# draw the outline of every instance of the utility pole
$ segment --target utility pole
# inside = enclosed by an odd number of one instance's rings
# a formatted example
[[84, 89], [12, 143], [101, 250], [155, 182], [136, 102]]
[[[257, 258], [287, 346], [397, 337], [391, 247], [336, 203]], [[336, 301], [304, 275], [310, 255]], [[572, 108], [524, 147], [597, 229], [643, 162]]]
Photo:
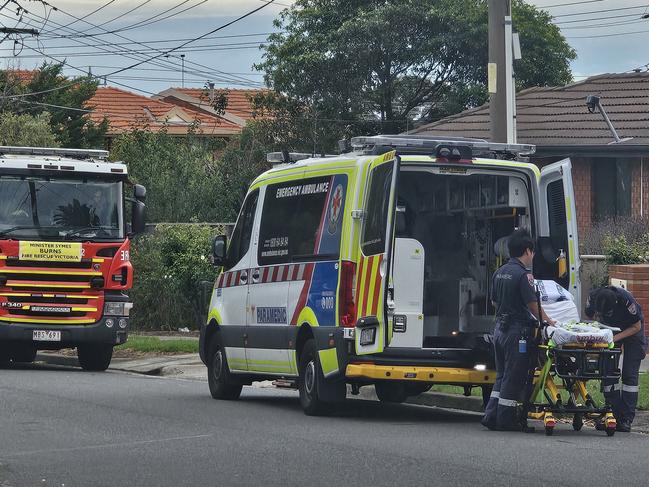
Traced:
[[507, 142], [508, 129], [507, 110], [508, 102], [507, 83], [505, 28], [505, 17], [510, 17], [510, 0], [489, 0], [488, 4], [489, 24], [488, 22], [489, 36], [488, 89], [490, 97], [489, 111], [490, 121], [490, 140], [494, 142]]
[[182, 88], [184, 88], [184, 86], [185, 80], [184, 82], [185, 74], [185, 54], [182, 54], [180, 55], [181, 59], [182, 69], [181, 67], [182, 73]]

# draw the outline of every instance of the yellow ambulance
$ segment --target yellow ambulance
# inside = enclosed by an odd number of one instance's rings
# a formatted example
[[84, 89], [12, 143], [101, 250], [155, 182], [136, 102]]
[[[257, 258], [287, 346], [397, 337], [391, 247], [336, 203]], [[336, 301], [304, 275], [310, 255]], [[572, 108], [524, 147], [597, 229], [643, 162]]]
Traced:
[[[271, 379], [281, 386], [297, 388], [306, 414], [321, 414], [345, 399], [348, 388], [355, 394], [361, 386], [373, 385], [380, 401], [399, 402], [428, 390], [434, 383], [482, 388], [488, 394], [495, 379], [490, 339], [494, 324], [494, 310], [490, 298], [492, 273], [507, 257], [505, 239], [515, 228], [528, 228], [539, 244], [533, 269], [536, 279], [553, 279], [579, 299], [577, 226], [569, 159], [541, 168], [525, 161], [534, 151], [534, 146], [492, 143], [485, 140], [384, 135], [352, 138], [350, 153], [324, 157], [282, 153], [268, 155], [277, 164], [252, 182], [230, 238], [215, 237], [212, 258], [223, 270], [215, 282], [206, 325], [201, 329], [200, 356], [208, 368], [210, 393], [217, 399], [238, 399], [244, 385]], [[567, 267], [559, 276], [557, 258], [566, 255]]]

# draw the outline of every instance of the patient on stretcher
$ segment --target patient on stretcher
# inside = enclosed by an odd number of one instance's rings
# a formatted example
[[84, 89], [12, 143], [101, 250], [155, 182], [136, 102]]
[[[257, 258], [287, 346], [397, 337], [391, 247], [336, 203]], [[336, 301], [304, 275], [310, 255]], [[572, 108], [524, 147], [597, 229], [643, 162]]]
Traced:
[[578, 309], [571, 294], [554, 281], [537, 280], [536, 283], [540, 292], [543, 309], [550, 318], [556, 320], [556, 324], [545, 328], [543, 333], [544, 339], [553, 341], [556, 346], [571, 345], [613, 344], [613, 329], [597, 322], [581, 322]]

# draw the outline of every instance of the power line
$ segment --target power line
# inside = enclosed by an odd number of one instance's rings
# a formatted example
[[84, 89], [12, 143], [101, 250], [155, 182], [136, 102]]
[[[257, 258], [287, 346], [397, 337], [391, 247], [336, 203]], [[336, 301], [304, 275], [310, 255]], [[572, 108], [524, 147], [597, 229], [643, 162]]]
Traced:
[[199, 37], [181, 44], [178, 46], [167, 51], [163, 55], [162, 53], [152, 57], [151, 58], [113, 72], [108, 74], [112, 75], [117, 74], [155, 59], [164, 55], [181, 49], [191, 43], [199, 40], [212, 34], [228, 27], [233, 24], [242, 20], [265, 8], [274, 2], [276, 0], [270, 0], [263, 5], [248, 12], [227, 23], [220, 26]]
[[66, 28], [76, 23], [85, 19], [102, 10], [108, 6], [116, 1], [117, 0], [109, 0], [109, 1], [91, 12], [87, 14], [79, 19], [76, 19], [68, 24], [65, 25]]
[[566, 39], [588, 39], [603, 38], [619, 36], [633, 35], [638, 34], [649, 33], [649, 30], [644, 30], [642, 31], [622, 32], [618, 33], [606, 34], [597, 35], [583, 36], [567, 36]]
[[624, 14], [622, 15], [618, 15], [602, 17], [590, 18], [589, 19], [571, 20], [558, 22], [554, 22], [555, 25], [560, 25], [577, 23], [581, 23], [594, 21], [614, 19], [623, 18], [633, 17], [636, 19], [640, 20], [639, 14]]
[[[219, 72], [218, 70], [214, 70], [210, 67], [191, 62], [190, 64], [195, 64], [207, 68], [210, 72], [192, 71], [196, 74], [205, 74], [210, 77], [219, 77], [219, 75], [214, 76], [214, 72]], [[104, 52], [110, 53], [111, 51], [107, 49], [102, 49], [100, 45], [90, 44], [81, 40], [71, 38], [75, 42], [90, 47], [97, 48]], [[231, 82], [239, 84], [246, 84], [253, 81], [238, 77], [232, 77]], [[167, 64], [178, 67], [178, 63], [171, 63], [168, 61], [161, 61], [163, 64], [157, 61], [151, 63], [160, 66]], [[133, 51], [133, 54], [138, 57], [134, 58], [125, 54], [124, 57], [130, 57], [133, 59], [142, 59], [142, 55], [136, 51]], [[119, 34], [115, 34], [119, 37], [129, 41], [136, 42], [129, 38]], [[74, 18], [71, 14], [61, 10], [65, 14]], [[139, 44], [148, 47], [145, 43], [137, 42]], [[10, 18], [7, 15], [0, 13], [0, 15]], [[90, 25], [94, 25], [85, 20], [84, 22]], [[38, 14], [30, 14], [38, 17]], [[54, 24], [61, 25], [55, 22], [53, 22]], [[69, 31], [74, 29], [65, 29]], [[29, 21], [27, 24], [30, 25]]]
[[[144, 0], [144, 1], [137, 5], [131, 9], [117, 16], [102, 23], [97, 25], [97, 27], [103, 27], [103, 26], [113, 22], [122, 18], [136, 10], [151, 2], [151, 0]], [[89, 31], [95, 29], [93, 28], [95, 27], [91, 28], [81, 32], [82, 33], [90, 32]]]
[[626, 21], [619, 21], [603, 23], [596, 24], [592, 24], [580, 26], [574, 26], [560, 27], [561, 31], [570, 30], [580, 30], [598, 28], [607, 28], [632, 25], [640, 23], [646, 24], [646, 20], [628, 20]]
[[[647, 4], [637, 6], [629, 7], [624, 7], [609, 9], [607, 9], [592, 11], [575, 13], [563, 14], [553, 16], [553, 18], [570, 17], [588, 15], [596, 13], [602, 13], [618, 11], [624, 11], [634, 9], [647, 8]], [[583, 19], [586, 20], [588, 19]]]
[[[114, 46], [143, 45], [166, 43], [172, 43], [190, 40], [193, 38], [177, 38], [173, 39], [164, 39], [148, 40], [144, 42], [137, 41], [121, 42], [108, 42], [92, 44], [92, 46], [99, 46], [103, 47], [108, 46]], [[278, 32], [266, 32], [262, 33], [257, 33], [239, 34], [215, 36], [211, 36], [204, 38], [205, 40], [210, 39], [222, 39], [248, 37], [259, 37], [263, 36], [265, 37]], [[78, 44], [72, 45], [68, 45], [49, 46], [49, 49], [74, 48], [78, 47]], [[11, 50], [9, 49], [0, 49], [0, 50]]]
[[[189, 2], [191, 0], [184, 0], [176, 5], [153, 16], [125, 27], [111, 31], [106, 31], [105, 33], [85, 34], [77, 33], [76, 37], [93, 37], [101, 35], [118, 33], [123, 31], [145, 26], [174, 16], [196, 7], [202, 3], [203, 3], [207, 0], [202, 0], [200, 3], [175, 13], [162, 19], [153, 20], [167, 13], [172, 11]], [[69, 38], [73, 36], [57, 36], [57, 38]], [[51, 7], [53, 7], [43, 0], [38, 0]], [[65, 13], [63, 10], [60, 11]]]
[[569, 6], [582, 4], [593, 3], [597, 3], [605, 0], [583, 0], [581, 1], [571, 2], [567, 3], [553, 4], [555, 5], [539, 6], [538, 8], [542, 9], [553, 8]]
[[[231, 76], [233, 83], [243, 84], [249, 83], [254, 81], [244, 78], [237, 76]], [[187, 61], [187, 63], [193, 65], [208, 69], [211, 73], [212, 71], [217, 72], [221, 74], [227, 74], [213, 68], [197, 63], [191, 61]], [[128, 41], [134, 42], [140, 45], [150, 48], [147, 44], [140, 42], [135, 41], [123, 35], [119, 34], [114, 34], [118, 37]], [[80, 40], [75, 38], [70, 38], [75, 42], [94, 47], [98, 47], [96, 45], [88, 44]], [[77, 18], [75, 16], [61, 9], [57, 9], [61, 12], [73, 18]], [[158, 51], [167, 57], [168, 57], [168, 52]], [[89, 25], [93, 26], [95, 25], [87, 21], [83, 22]], [[136, 55], [141, 55], [138, 51], [132, 51]], [[193, 41], [195, 39], [188, 39], [189, 42], [185, 43], [187, 44]], [[195, 75], [201, 73], [194, 70]], [[210, 38], [210, 35], [207, 35], [203, 38]], [[102, 29], [107, 33], [110, 31]], [[174, 65], [178, 67], [178, 62]], [[37, 14], [31, 14], [37, 16]], [[66, 30], [72, 30], [71, 28]], [[169, 11], [169, 9], [166, 11], [165, 12]]]

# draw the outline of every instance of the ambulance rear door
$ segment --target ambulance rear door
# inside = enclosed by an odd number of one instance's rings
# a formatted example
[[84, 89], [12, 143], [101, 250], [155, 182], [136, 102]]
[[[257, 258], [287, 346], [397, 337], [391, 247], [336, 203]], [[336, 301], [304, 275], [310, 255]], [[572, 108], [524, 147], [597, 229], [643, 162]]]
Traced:
[[396, 152], [392, 151], [369, 161], [367, 186], [364, 201], [363, 221], [361, 233], [360, 254], [357, 271], [356, 287], [357, 319], [355, 334], [355, 348], [358, 355], [381, 353], [390, 341], [392, 332], [388, 309], [392, 300], [389, 294], [389, 273], [393, 246], [395, 205], [397, 181], [400, 164]]
[[[535, 278], [554, 280], [570, 291], [575, 299], [575, 303], [580, 307], [580, 282], [579, 277], [580, 261], [578, 249], [578, 229], [570, 159], [565, 159], [542, 168], [539, 183], [539, 191], [540, 199], [539, 206], [538, 243], [533, 268]], [[566, 257], [566, 266], [564, 271], [558, 260], [563, 250]]]

